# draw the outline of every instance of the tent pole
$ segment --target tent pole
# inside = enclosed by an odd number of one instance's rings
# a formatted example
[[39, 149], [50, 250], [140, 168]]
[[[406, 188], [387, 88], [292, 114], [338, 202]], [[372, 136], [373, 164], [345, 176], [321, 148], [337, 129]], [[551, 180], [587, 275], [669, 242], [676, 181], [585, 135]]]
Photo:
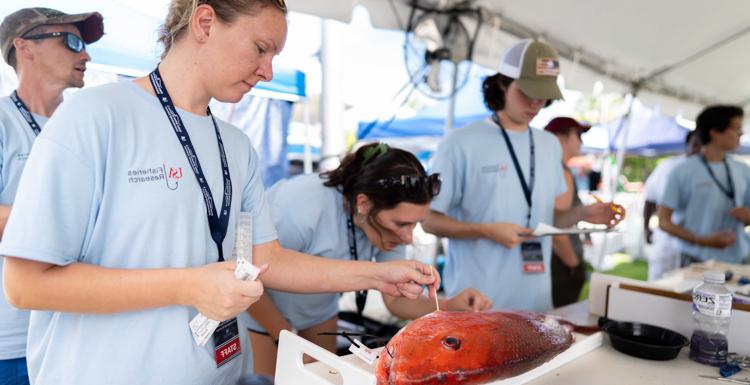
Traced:
[[[615, 169], [611, 170], [612, 164], [607, 160], [605, 164], [609, 170], [607, 174], [612, 176], [605, 182], [605, 190], [612, 196], [608, 197], [613, 201], [617, 192], [617, 186], [624, 161], [625, 152], [627, 144], [627, 137], [630, 124], [630, 118], [635, 100], [640, 89], [640, 83], [633, 83], [631, 89], [631, 97], [626, 111], [620, 120], [614, 136], [616, 141], [619, 136], [619, 145], [617, 148]], [[607, 245], [607, 235], [605, 232], [603, 242], [602, 249], [598, 256], [598, 260], [596, 264], [596, 270], [601, 271]], [[611, 145], [608, 146], [607, 154], [610, 154]]]
[[444, 133], [446, 134], [453, 128], [454, 122], [455, 113], [456, 95], [456, 89], [458, 80], [459, 68], [459, 64], [455, 64], [452, 78], [450, 99], [449, 100], [449, 106], [446, 119], [446, 123]]
[[337, 31], [337, 23], [330, 20], [323, 20], [322, 25], [320, 57], [322, 76], [322, 87], [320, 99], [320, 119], [322, 127], [321, 135], [322, 139], [321, 156], [319, 167], [321, 171], [327, 171], [335, 169], [340, 163], [339, 157], [345, 152], [345, 145], [342, 124], [342, 118], [344, 109], [341, 97], [342, 92], [341, 73], [339, 66], [341, 62], [340, 57], [341, 53], [339, 48], [341, 44], [336, 37], [341, 36], [341, 31]]
[[626, 112], [620, 120], [616, 134], [621, 135], [617, 152], [617, 161], [613, 181], [612, 179], [610, 189], [613, 199], [616, 192], [617, 185], [624, 161], [627, 143], [627, 137], [630, 126], [630, 118], [635, 100], [640, 89], [639, 83], [633, 83], [631, 90], [631, 97]]

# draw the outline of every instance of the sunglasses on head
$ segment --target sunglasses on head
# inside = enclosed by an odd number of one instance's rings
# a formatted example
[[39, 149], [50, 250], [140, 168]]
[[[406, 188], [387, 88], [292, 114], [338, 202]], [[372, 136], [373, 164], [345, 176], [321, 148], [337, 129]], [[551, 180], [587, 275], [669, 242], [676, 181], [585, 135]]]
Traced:
[[52, 32], [50, 33], [46, 33], [22, 37], [23, 39], [28, 40], [39, 40], [60, 37], [62, 37], [66, 47], [70, 50], [74, 52], [79, 53], [85, 49], [86, 45], [80, 37], [72, 33], [68, 32]]
[[427, 176], [419, 175], [404, 175], [391, 177], [380, 179], [375, 182], [379, 187], [387, 189], [396, 187], [409, 194], [418, 194], [424, 191], [429, 193], [432, 199], [440, 193], [442, 183], [438, 173]]

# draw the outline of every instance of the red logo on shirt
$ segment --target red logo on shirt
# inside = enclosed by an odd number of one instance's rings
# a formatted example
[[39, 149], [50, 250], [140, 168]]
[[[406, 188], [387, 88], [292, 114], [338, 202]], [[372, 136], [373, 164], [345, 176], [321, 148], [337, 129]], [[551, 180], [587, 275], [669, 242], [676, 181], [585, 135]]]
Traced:
[[182, 168], [180, 167], [170, 167], [169, 172], [169, 178], [172, 179], [179, 179], [183, 177]]
[[508, 165], [505, 164], [501, 164], [499, 168], [499, 173], [501, 178], [504, 178], [508, 170]]

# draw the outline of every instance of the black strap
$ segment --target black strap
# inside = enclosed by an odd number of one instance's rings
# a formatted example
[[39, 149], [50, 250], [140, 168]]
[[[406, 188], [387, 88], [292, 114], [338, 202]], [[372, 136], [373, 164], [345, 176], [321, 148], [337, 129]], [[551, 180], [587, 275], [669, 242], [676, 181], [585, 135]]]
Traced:
[[218, 126], [209, 108], [207, 107], [207, 114], [211, 117], [215, 130], [221, 159], [224, 191], [221, 213], [217, 213], [210, 188], [205, 178], [196, 152], [185, 127], [167, 91], [157, 67], [149, 76], [152, 85], [158, 99], [162, 105], [169, 120], [191, 166], [202, 191], [202, 195], [204, 200], [211, 236], [216, 245], [220, 262], [224, 260], [222, 244], [228, 230], [228, 220], [231, 210], [232, 187], [229, 170], [223, 143]]
[[[358, 261], [358, 253], [356, 239], [356, 235], [353, 218], [355, 202], [352, 197], [349, 201], [349, 215], [347, 219], [348, 237], [349, 248], [350, 254], [353, 260]], [[364, 290], [355, 292], [355, 301], [357, 309], [357, 313], [361, 318], [366, 303], [368, 291]]]
[[13, 102], [36, 136], [40, 134], [41, 130], [41, 126], [37, 123], [32, 114], [18, 95], [16, 89], [11, 93], [10, 97]]
[[528, 209], [526, 228], [530, 225], [532, 209], [532, 197], [535, 179], [535, 147], [532, 129], [528, 127], [529, 136], [530, 156], [529, 167], [530, 165], [529, 179], [529, 183], [527, 184], [522, 172], [518, 159], [511, 142], [509, 136], [496, 115], [492, 115], [492, 119], [499, 127], [507, 146], [515, 167], [529, 210]]
[[728, 187], [726, 188], [722, 185], [716, 176], [713, 172], [705, 157], [706, 156], [701, 155], [701, 159], [707, 170], [709, 174], [713, 180], [719, 188], [730, 201], [734, 204], [735, 202], [735, 190], [733, 181], [731, 173], [725, 155], [722, 160], [726, 171], [727, 177]]

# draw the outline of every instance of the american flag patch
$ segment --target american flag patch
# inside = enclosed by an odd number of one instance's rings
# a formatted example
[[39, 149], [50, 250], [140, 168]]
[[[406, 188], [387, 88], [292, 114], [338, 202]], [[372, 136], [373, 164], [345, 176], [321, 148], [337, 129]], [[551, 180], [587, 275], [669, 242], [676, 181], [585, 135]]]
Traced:
[[537, 58], [536, 63], [536, 76], [556, 76], [560, 73], [559, 61], [554, 58]]

